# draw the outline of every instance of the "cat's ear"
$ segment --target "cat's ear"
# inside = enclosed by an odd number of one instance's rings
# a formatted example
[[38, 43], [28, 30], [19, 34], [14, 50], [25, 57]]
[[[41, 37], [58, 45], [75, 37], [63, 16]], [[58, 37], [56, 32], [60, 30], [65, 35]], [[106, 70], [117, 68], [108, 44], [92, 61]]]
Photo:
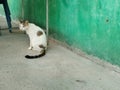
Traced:
[[25, 25], [28, 25], [29, 23], [29, 21], [27, 19], [25, 22]]
[[20, 23], [23, 23], [23, 20], [19, 20]]
[[19, 20], [20, 23], [22, 23], [22, 20]]

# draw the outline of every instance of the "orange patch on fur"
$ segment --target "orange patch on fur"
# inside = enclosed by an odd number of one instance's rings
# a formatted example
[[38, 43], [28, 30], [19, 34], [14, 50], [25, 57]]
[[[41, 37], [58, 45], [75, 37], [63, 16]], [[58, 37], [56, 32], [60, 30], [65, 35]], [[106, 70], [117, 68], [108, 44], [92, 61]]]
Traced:
[[38, 31], [37, 34], [37, 36], [40, 36], [44, 33], [42, 31]]
[[40, 48], [46, 48], [42, 45], [39, 45]]

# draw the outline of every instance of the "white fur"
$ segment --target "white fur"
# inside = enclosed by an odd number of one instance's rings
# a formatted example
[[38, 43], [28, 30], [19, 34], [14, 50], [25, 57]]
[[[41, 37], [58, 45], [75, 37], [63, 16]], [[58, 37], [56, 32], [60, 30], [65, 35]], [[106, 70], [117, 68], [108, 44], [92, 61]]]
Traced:
[[[28, 25], [24, 27], [23, 24], [20, 23], [19, 25], [19, 29], [23, 31], [26, 31], [27, 35], [28, 34], [30, 41], [30, 47], [27, 49], [31, 49], [39, 51], [44, 50], [38, 46], [40, 45], [43, 45], [46, 49], [47, 47], [47, 40], [44, 30], [34, 24], [30, 23], [28, 23]], [[40, 36], [37, 36], [37, 32], [39, 31], [42, 31], [44, 33]]]

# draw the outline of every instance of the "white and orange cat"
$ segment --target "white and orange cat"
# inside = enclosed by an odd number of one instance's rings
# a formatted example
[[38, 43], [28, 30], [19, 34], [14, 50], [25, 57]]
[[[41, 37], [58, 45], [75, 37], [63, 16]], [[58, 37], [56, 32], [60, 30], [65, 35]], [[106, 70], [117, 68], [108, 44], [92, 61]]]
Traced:
[[32, 59], [41, 57], [45, 55], [46, 54], [47, 44], [47, 40], [46, 35], [43, 29], [42, 29], [38, 26], [34, 25], [36, 24], [30, 23], [26, 20], [21, 20], [23, 21], [20, 21], [19, 25], [19, 29], [23, 31], [26, 31], [27, 35], [28, 34], [30, 41], [30, 45], [28, 49], [32, 50], [36, 50], [40, 52], [40, 54], [38, 55], [31, 56], [29, 55], [24, 56], [29, 59]]

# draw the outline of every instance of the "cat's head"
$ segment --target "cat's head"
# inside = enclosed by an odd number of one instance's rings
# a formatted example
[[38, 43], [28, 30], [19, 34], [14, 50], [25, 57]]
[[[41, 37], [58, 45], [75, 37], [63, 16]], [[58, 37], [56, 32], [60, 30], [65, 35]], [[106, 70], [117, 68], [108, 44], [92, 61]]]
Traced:
[[19, 23], [19, 29], [23, 31], [27, 30], [29, 25], [29, 21], [27, 20], [20, 20]]

